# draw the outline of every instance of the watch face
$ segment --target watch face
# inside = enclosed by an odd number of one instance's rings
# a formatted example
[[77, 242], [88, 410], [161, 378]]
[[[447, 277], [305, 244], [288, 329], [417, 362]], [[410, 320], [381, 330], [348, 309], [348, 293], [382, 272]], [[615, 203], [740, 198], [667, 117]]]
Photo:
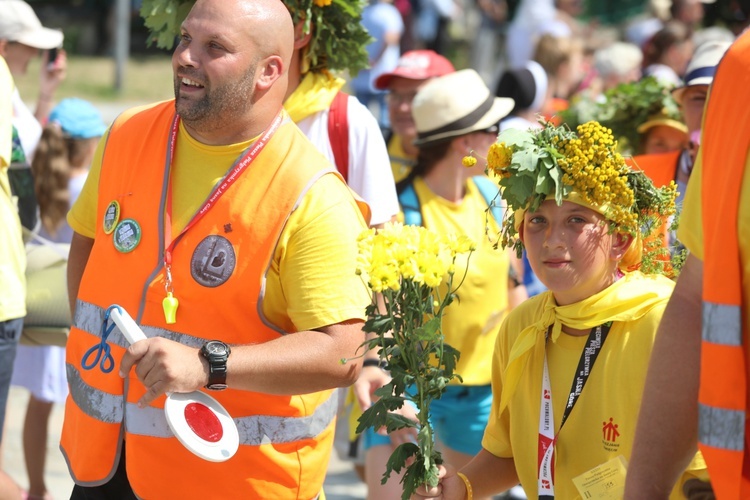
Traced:
[[212, 354], [223, 355], [226, 351], [226, 349], [224, 345], [220, 343], [216, 342], [211, 342], [206, 345], [206, 349], [208, 353]]

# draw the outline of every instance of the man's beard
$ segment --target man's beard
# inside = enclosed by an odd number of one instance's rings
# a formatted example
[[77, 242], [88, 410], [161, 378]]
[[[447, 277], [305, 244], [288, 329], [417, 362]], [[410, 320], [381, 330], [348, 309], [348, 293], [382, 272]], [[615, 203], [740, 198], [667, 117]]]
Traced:
[[236, 116], [241, 116], [252, 107], [252, 98], [254, 94], [254, 78], [257, 64], [253, 64], [241, 79], [213, 88], [205, 87], [206, 91], [202, 97], [196, 100], [180, 97], [181, 78], [175, 80], [174, 85], [176, 111], [184, 122], [196, 128], [207, 126], [215, 128]]

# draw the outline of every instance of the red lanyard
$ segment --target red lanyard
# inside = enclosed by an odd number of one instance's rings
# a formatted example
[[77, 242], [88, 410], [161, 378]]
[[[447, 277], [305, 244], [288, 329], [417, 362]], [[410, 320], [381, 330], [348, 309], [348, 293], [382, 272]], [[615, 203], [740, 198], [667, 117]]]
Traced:
[[[279, 114], [268, 128], [255, 143], [248, 148], [238, 157], [233, 166], [218, 186], [212, 192], [208, 199], [176, 237], [172, 238], [172, 168], [175, 153], [180, 120], [179, 115], [175, 115], [170, 136], [168, 166], [168, 180], [166, 204], [164, 218], [164, 247], [165, 289], [168, 295], [164, 302], [165, 316], [167, 316], [167, 323], [174, 323], [174, 316], [178, 304], [172, 295], [173, 291], [171, 267], [174, 248], [179, 239], [202, 218], [250, 165], [260, 153], [281, 124], [283, 116]], [[172, 308], [170, 316], [167, 308]]]
[[592, 329], [589, 334], [587, 344], [581, 355], [561, 422], [560, 428], [555, 434], [550, 380], [545, 349], [540, 412], [540, 417], [538, 441], [538, 494], [540, 500], [549, 500], [554, 498], [554, 449], [559, 433], [578, 399], [583, 389], [611, 328], [611, 321]]

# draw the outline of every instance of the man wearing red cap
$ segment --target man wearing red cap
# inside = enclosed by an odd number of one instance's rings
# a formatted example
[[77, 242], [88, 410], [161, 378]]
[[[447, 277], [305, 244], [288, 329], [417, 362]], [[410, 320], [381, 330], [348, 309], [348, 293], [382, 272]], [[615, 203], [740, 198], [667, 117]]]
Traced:
[[417, 136], [416, 126], [412, 114], [412, 101], [417, 92], [429, 79], [451, 73], [455, 71], [451, 62], [444, 57], [431, 50], [415, 50], [404, 53], [399, 60], [397, 66], [394, 71], [380, 75], [374, 82], [375, 88], [389, 91], [388, 108], [391, 125], [391, 133], [387, 135], [388, 151], [395, 180], [397, 182], [405, 178], [416, 161], [418, 149], [413, 143]]

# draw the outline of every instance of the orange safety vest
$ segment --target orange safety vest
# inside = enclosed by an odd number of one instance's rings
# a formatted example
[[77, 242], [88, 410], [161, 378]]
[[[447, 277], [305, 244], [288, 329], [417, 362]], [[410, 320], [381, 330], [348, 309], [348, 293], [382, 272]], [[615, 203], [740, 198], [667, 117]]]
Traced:
[[699, 447], [707, 463], [712, 485], [718, 500], [750, 498], [750, 478], [744, 469], [747, 450], [747, 378], [746, 365], [747, 345], [743, 333], [741, 317], [742, 298], [741, 265], [738, 238], [738, 216], [742, 176], [750, 174], [744, 170], [750, 146], [750, 109], [737, 101], [750, 87], [750, 32], [738, 39], [725, 55], [718, 67], [705, 113], [701, 151], [703, 163], [702, 191], [704, 250], [701, 370], [699, 400]]
[[[677, 151], [657, 154], [651, 154], [639, 155], [626, 159], [626, 164], [632, 168], [643, 171], [651, 180], [657, 188], [665, 187], [671, 182], [675, 180], [682, 149]], [[661, 226], [660, 231], [651, 235], [643, 244], [651, 247], [651, 241], [658, 241], [659, 235], [661, 235], [661, 247], [668, 251], [663, 254], [655, 256], [664, 262], [664, 275], [671, 277], [673, 274], [673, 269], [669, 252], [670, 242], [669, 220], [663, 219]]]
[[652, 181], [657, 188], [667, 186], [671, 181], [675, 180], [680, 156], [682, 153], [682, 149], [677, 151], [655, 154], [637, 155], [626, 161], [632, 168], [634, 166], [643, 171]]
[[[172, 100], [140, 110], [117, 120], [109, 134], [103, 159], [98, 196], [97, 234], [80, 285], [74, 322], [67, 345], [67, 373], [71, 392], [66, 404], [61, 446], [75, 482], [88, 487], [103, 484], [113, 476], [125, 441], [127, 476], [136, 495], [148, 499], [189, 498], [255, 498], [314, 499], [321, 491], [332, 444], [337, 401], [334, 390], [302, 395], [282, 396], [229, 389], [211, 393], [232, 415], [240, 433], [240, 447], [235, 456], [223, 463], [206, 462], [186, 450], [171, 433], [163, 413], [164, 396], [142, 410], [135, 404], [146, 390], [132, 371], [124, 381], [117, 373], [127, 342], [117, 328], [108, 338], [116, 368], [111, 372], [82, 369], [82, 359], [87, 350], [99, 342], [105, 309], [116, 303], [129, 311], [148, 337], [161, 336], [198, 349], [208, 339], [220, 339], [230, 344], [263, 343], [295, 330], [292, 323], [274, 326], [262, 315], [265, 275], [287, 218], [317, 178], [329, 173], [340, 177], [287, 117], [262, 152], [213, 207], [179, 240], [173, 252], [172, 274], [180, 304], [176, 324], [166, 325], [161, 302], [164, 297], [163, 238], [168, 156], [167, 147], [174, 111]], [[143, 229], [140, 244], [127, 254], [116, 251], [112, 235], [103, 231], [103, 215], [112, 200], [120, 202], [121, 219], [135, 219]]]

